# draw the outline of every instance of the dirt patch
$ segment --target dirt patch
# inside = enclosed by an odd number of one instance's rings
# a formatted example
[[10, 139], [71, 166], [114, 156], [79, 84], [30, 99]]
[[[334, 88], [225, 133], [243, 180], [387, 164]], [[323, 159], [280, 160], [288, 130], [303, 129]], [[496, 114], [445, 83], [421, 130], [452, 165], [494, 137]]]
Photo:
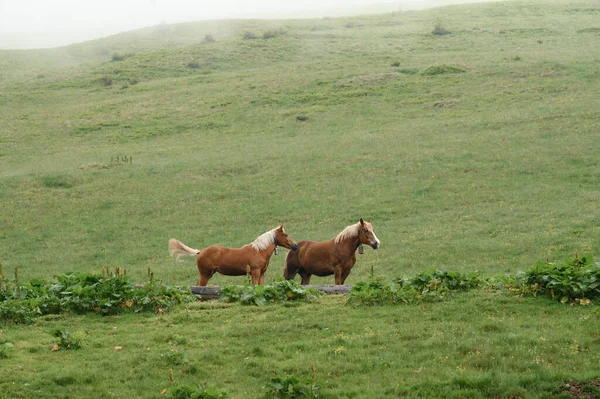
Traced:
[[573, 398], [600, 399], [600, 378], [592, 381], [586, 381], [582, 382], [576, 381], [571, 381], [563, 385], [559, 388], [560, 392], [569, 394]]

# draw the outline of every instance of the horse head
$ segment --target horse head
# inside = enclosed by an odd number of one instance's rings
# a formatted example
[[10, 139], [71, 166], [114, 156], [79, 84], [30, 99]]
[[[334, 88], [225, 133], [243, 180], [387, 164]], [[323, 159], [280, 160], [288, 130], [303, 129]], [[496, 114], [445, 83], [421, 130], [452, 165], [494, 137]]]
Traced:
[[275, 236], [275, 244], [284, 247], [293, 251], [297, 249], [298, 245], [287, 233], [284, 229], [283, 223], [278, 228], [274, 230]]
[[378, 249], [380, 245], [380, 241], [375, 234], [373, 227], [369, 219], [366, 223], [361, 217], [360, 221], [359, 232], [359, 238], [361, 243], [370, 245], [374, 249]]

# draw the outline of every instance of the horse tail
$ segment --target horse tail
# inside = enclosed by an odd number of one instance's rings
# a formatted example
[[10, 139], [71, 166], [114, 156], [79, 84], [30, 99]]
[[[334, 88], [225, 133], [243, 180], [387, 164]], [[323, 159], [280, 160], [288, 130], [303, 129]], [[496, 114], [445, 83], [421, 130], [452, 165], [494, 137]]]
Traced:
[[196, 255], [200, 252], [198, 249], [194, 249], [189, 247], [180, 241], [174, 238], [171, 238], [168, 243], [168, 247], [170, 255], [173, 256], [177, 255], [177, 260], [180, 261], [180, 256], [183, 255], [192, 256]]

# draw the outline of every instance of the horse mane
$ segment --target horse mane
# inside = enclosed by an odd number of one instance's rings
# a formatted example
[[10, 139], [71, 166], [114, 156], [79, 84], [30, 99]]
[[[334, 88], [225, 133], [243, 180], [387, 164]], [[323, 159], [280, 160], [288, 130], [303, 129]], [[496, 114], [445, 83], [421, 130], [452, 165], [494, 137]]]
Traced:
[[267, 248], [272, 244], [274, 243], [276, 237], [275, 232], [276, 228], [273, 229], [264, 233], [258, 237], [250, 244], [254, 249], [259, 250], [263, 250]]
[[359, 230], [359, 226], [360, 222], [357, 223], [349, 226], [348, 226], [338, 234], [335, 238], [335, 244], [337, 244], [341, 241], [350, 238], [357, 236], [358, 236]]

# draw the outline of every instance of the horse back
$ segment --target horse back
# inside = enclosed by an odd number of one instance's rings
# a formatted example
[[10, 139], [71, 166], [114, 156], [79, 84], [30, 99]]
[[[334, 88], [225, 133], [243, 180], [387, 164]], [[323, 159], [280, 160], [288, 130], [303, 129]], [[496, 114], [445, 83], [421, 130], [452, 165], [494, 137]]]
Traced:
[[298, 242], [298, 250], [289, 252], [289, 255], [294, 254], [291, 260], [298, 266], [307, 270], [315, 268], [321, 268], [326, 267], [332, 264], [332, 261], [335, 257], [335, 245], [333, 240], [322, 242], [306, 240]]

